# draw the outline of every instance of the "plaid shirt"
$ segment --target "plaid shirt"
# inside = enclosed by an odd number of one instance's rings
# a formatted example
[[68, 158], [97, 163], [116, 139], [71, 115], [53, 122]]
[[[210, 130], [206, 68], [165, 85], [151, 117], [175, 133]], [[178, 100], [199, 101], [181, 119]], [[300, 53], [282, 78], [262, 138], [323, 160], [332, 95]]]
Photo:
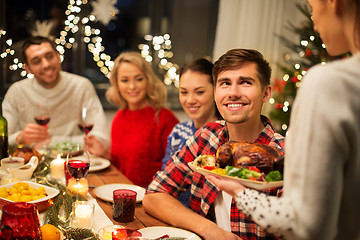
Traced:
[[[190, 208], [205, 217], [209, 217], [210, 206], [215, 202], [218, 191], [215, 186], [206, 180], [204, 176], [192, 171], [189, 167], [187, 163], [193, 161], [198, 155], [215, 155], [218, 148], [223, 144], [229, 140], [228, 132], [225, 121], [218, 121], [206, 124], [203, 128], [198, 130], [192, 137], [190, 137], [183, 148], [169, 160], [164, 170], [157, 173], [147, 189], [147, 193], [162, 192], [166, 192], [177, 198], [182, 191], [186, 191], [191, 185]], [[232, 232], [237, 235], [246, 240], [261, 239], [278, 239], [269, 235], [241, 212], [237, 208], [233, 198], [231, 206], [231, 211], [230, 216]], [[265, 144], [275, 147], [283, 152], [285, 141], [284, 137], [274, 131], [268, 118], [262, 116], [265, 127], [254, 142]], [[278, 189], [268, 189], [270, 190], [260, 191], [270, 195], [276, 195]]]

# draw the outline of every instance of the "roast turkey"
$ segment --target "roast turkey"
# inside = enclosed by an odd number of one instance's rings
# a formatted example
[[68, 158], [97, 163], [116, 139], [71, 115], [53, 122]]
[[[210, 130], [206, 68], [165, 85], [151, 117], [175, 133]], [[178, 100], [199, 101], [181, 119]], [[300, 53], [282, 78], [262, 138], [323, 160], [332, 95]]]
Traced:
[[241, 141], [229, 141], [218, 148], [216, 155], [216, 167], [224, 168], [227, 166], [234, 166], [239, 168], [249, 166], [253, 166], [257, 167], [260, 171], [266, 174], [271, 171], [276, 170], [283, 172], [283, 167], [284, 159], [280, 151], [273, 147], [263, 144], [252, 143]]
[[24, 158], [25, 162], [25, 164], [28, 163], [32, 156], [36, 156], [39, 160], [39, 162], [42, 158], [42, 157], [39, 152], [32, 148], [23, 146], [25, 147], [20, 147], [15, 150], [13, 154], [13, 157], [19, 157]]

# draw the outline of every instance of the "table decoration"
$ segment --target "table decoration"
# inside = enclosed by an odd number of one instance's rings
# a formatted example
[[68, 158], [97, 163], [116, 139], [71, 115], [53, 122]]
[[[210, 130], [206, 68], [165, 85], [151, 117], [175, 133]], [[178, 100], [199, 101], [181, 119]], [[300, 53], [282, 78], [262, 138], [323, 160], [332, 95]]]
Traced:
[[34, 204], [21, 202], [13, 202], [6, 205], [2, 208], [2, 215], [0, 227], [0, 239], [26, 239], [41, 240], [41, 235], [39, 219], [37, 208]]
[[87, 179], [83, 178], [82, 178], [77, 181], [76, 179], [72, 178], [70, 178], [68, 182], [68, 188], [71, 193], [75, 196], [78, 195], [82, 195], [80, 196], [86, 197], [88, 193], [89, 188]]
[[118, 189], [113, 191], [113, 197], [114, 201], [113, 210], [113, 218], [115, 221], [122, 222], [130, 222], [134, 219], [134, 215], [136, 203], [136, 197], [137, 193], [134, 191], [126, 189]]
[[76, 201], [83, 201], [87, 200], [85, 197], [80, 195], [76, 197], [69, 190], [63, 183], [56, 180], [48, 177], [50, 174], [50, 164], [52, 160], [51, 156], [46, 156], [45, 160], [41, 162], [35, 170], [33, 175], [36, 182], [45, 185], [58, 189], [60, 192], [58, 196], [54, 200], [52, 205], [45, 212], [43, 220], [43, 224], [51, 224], [57, 227], [62, 233], [66, 239], [73, 239], [75, 240], [92, 239], [96, 240], [99, 239], [92, 229], [73, 227], [70, 224], [70, 216], [72, 209], [72, 204]]
[[72, 209], [71, 226], [74, 227], [87, 228], [91, 229], [93, 226], [93, 222], [95, 205], [91, 202], [87, 201], [77, 201], [72, 204]]
[[0, 184], [2, 185], [10, 183], [12, 183], [20, 181], [20, 179], [10, 174], [5, 174], [7, 175], [3, 175], [1, 178], [1, 180]]
[[62, 155], [58, 154], [56, 159], [52, 160], [50, 165], [51, 173], [51, 177], [55, 179], [61, 179], [65, 178], [64, 166], [65, 160], [66, 159], [61, 158], [61, 156]]
[[127, 229], [124, 226], [120, 225], [108, 225], [110, 226], [106, 226], [99, 230], [99, 236], [100, 240], [112, 240], [112, 233], [117, 230], [120, 229]]

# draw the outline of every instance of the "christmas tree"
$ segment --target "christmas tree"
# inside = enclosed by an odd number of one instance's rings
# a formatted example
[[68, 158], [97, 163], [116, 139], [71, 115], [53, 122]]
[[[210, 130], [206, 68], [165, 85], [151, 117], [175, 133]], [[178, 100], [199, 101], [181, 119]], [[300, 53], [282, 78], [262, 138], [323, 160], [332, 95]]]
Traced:
[[285, 135], [288, 128], [292, 105], [296, 95], [297, 91], [301, 84], [301, 80], [311, 66], [318, 64], [326, 64], [326, 62], [345, 56], [332, 57], [328, 54], [325, 46], [318, 33], [314, 31], [311, 12], [308, 6], [306, 5], [297, 4], [296, 6], [307, 19], [299, 26], [295, 26], [291, 23], [288, 24], [289, 29], [300, 36], [300, 41], [295, 43], [280, 35], [281, 42], [292, 52], [285, 54], [284, 58], [285, 64], [279, 64], [280, 69], [284, 73], [282, 79], [275, 78], [273, 82], [273, 97], [269, 102], [275, 106], [270, 113], [270, 118], [276, 130], [284, 135]]

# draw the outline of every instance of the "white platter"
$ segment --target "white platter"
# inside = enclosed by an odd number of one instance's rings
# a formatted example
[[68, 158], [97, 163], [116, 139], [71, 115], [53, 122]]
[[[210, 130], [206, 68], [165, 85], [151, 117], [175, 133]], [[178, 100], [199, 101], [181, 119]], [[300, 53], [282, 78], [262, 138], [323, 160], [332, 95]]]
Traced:
[[263, 190], [267, 189], [280, 187], [283, 186], [283, 181], [267, 182], [255, 181], [241, 178], [224, 175], [221, 175], [217, 173], [204, 169], [200, 167], [196, 166], [194, 162], [189, 162], [188, 164], [190, 168], [194, 171], [199, 173], [205, 176], [208, 175], [212, 175], [223, 178], [231, 179], [236, 181], [242, 184], [246, 187], [251, 188], [258, 190]]
[[169, 227], [153, 226], [155, 227], [150, 227], [139, 229], [138, 230], [142, 235], [142, 237], [151, 239], [155, 239], [159, 237], [161, 237], [165, 235], [169, 235], [170, 239], [172, 237], [177, 237], [184, 238], [188, 240], [201, 240], [201, 238], [197, 235], [196, 234], [189, 231], [178, 228], [173, 227]]
[[136, 200], [138, 204], [139, 203], [142, 201], [145, 194], [145, 189], [141, 187], [136, 185], [126, 184], [107, 184], [95, 188], [94, 190], [94, 194], [99, 198], [105, 201], [113, 203], [113, 191], [117, 189], [128, 189], [137, 192], [137, 196]]

